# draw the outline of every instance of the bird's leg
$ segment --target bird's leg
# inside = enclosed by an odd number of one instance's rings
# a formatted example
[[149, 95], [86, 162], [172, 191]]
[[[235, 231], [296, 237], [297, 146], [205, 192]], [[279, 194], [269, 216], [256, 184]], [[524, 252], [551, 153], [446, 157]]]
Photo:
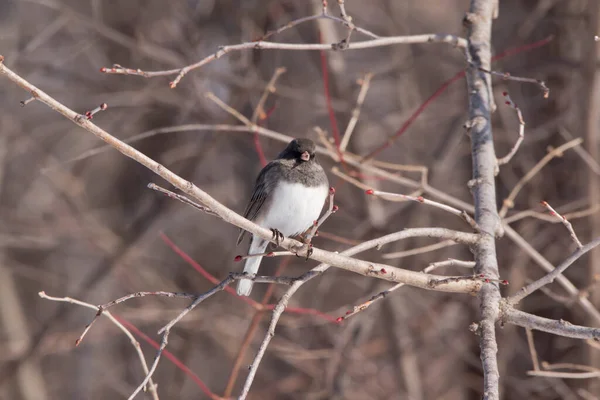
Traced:
[[279, 247], [280, 243], [284, 238], [284, 236], [279, 230], [275, 229], [270, 229], [272, 232], [272, 239], [275, 240], [275, 244], [271, 243], [271, 248], [277, 248]]
[[300, 236], [301, 241], [305, 244], [293, 248], [293, 251], [297, 257], [301, 257], [301, 255], [305, 254], [305, 258], [306, 262], [309, 259], [313, 252], [313, 247], [311, 243], [311, 241], [312, 237], [309, 234]]

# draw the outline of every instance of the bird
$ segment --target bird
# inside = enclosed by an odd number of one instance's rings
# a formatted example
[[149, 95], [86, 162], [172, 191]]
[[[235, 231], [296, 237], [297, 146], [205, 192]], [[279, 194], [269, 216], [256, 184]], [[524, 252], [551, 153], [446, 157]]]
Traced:
[[[244, 213], [244, 217], [263, 227], [271, 230], [278, 243], [281, 236], [288, 237], [298, 236], [308, 230], [319, 217], [329, 193], [329, 184], [326, 173], [317, 160], [315, 143], [311, 139], [297, 138], [292, 140], [278, 156], [261, 170], [256, 180], [252, 195]], [[264, 253], [269, 241], [252, 234], [248, 255]], [[257, 274], [263, 256], [254, 256], [246, 259], [243, 273]], [[237, 294], [241, 296], [250, 296], [254, 281], [242, 278], [238, 281]], [[239, 245], [247, 232], [241, 228], [237, 243]]]

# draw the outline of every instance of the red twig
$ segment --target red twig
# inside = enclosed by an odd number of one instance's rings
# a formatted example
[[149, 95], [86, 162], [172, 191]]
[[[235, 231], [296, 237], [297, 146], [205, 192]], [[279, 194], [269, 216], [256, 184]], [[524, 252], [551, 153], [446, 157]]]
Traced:
[[[341, 143], [339, 130], [332, 105], [331, 96], [329, 86], [329, 79], [327, 61], [327, 57], [325, 51], [320, 51], [321, 66], [323, 78], [324, 92], [325, 97], [330, 121], [331, 128], [333, 135], [337, 154], [339, 158], [342, 165], [345, 165], [343, 155], [340, 149], [340, 143]], [[319, 39], [322, 44], [321, 35], [319, 32]]]
[[[212, 399], [220, 399], [220, 396], [214, 394], [202, 380], [181, 361], [166, 349], [161, 353], [168, 359], [178, 368], [191, 378], [204, 393]], [[157, 350], [159, 349], [160, 345], [141, 331], [135, 326], [129, 322], [113, 314], [113, 317], [137, 336]]]
[[[378, 147], [363, 158], [365, 160], [371, 159], [388, 147], [400, 136], [408, 129], [420, 114], [454, 82], [464, 77], [466, 71], [461, 71], [442, 84], [408, 119], [395, 134], [389, 137], [386, 142]], [[492, 57], [492, 61], [496, 61], [527, 51], [546, 45], [553, 40], [553, 36], [550, 36], [542, 40], [519, 47], [513, 49], [509, 49]]]

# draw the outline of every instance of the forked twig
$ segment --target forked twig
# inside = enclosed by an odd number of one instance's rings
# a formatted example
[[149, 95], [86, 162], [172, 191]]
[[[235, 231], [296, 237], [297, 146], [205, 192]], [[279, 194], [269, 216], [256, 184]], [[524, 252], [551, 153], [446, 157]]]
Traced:
[[[130, 331], [109, 312], [105, 312], [102, 314], [106, 317], [128, 337], [134, 348], [142, 366], [143, 371], [146, 375], [149, 373], [149, 369], [139, 343]], [[52, 301], [69, 303], [92, 309], [97, 309], [98, 306], [68, 297], [56, 297], [47, 295], [44, 291], [37, 293], [41, 298]], [[149, 378], [147, 387], [154, 400], [158, 400], [159, 399], [155, 384], [151, 378]], [[76, 345], [80, 342], [79, 338]]]

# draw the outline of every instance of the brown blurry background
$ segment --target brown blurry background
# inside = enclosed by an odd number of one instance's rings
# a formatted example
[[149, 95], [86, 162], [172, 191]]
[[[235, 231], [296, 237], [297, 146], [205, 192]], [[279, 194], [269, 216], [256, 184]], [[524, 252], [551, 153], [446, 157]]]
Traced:
[[[221, 279], [242, 267], [231, 260], [247, 247], [235, 247], [236, 228], [145, 188], [149, 182], [165, 184], [148, 170], [113, 150], [75, 162], [67, 161], [102, 143], [39, 102], [20, 107], [27, 94], [4, 78], [0, 83], [0, 398], [25, 400], [126, 398], [144, 377], [130, 341], [106, 319], [99, 320], [79, 348], [72, 345], [95, 311], [38, 298], [38, 291], [100, 304], [134, 291], [151, 290], [204, 292], [213, 286], [162, 241], [161, 231], [211, 273]], [[199, 60], [223, 45], [249, 41], [294, 19], [319, 12], [321, 1], [147, 0], [0, 0], [0, 50], [6, 65], [72, 109], [82, 113], [105, 101], [110, 107], [93, 118], [96, 123], [122, 140], [150, 129], [191, 123], [214, 124], [238, 122], [204, 97], [210, 91], [249, 118], [276, 67], [287, 68], [265, 106], [273, 110], [264, 126], [291, 136], [317, 138], [312, 127], [319, 126], [330, 132], [319, 53], [274, 50], [234, 52], [188, 74], [174, 91], [168, 87], [169, 77], [152, 78], [100, 74], [99, 68], [115, 64], [148, 70], [177, 68]], [[478, 340], [467, 328], [477, 317], [477, 302], [470, 296], [430, 292], [406, 287], [339, 326], [310, 315], [284, 314], [249, 395], [253, 399], [480, 399], [482, 383]], [[594, 97], [598, 9], [595, 0], [501, 0], [498, 20], [494, 22], [493, 45], [495, 55], [553, 36], [549, 44], [508, 56], [493, 65], [498, 71], [545, 80], [552, 92], [545, 100], [537, 86], [495, 79], [494, 135], [498, 156], [506, 154], [518, 136], [515, 111], [505, 105], [501, 93], [506, 90], [521, 108], [527, 125], [525, 142], [510, 164], [501, 168], [498, 180], [499, 203], [546, 152], [573, 137], [585, 138], [584, 145], [552, 161], [520, 192], [513, 212], [532, 209], [543, 212], [538, 203], [544, 199], [562, 212], [588, 209], [599, 203], [597, 159], [585, 162], [581, 150], [598, 155], [596, 131], [600, 109]], [[360, 78], [366, 71], [374, 74], [349, 151], [365, 155], [386, 141], [439, 86], [465, 67], [461, 52], [445, 44], [422, 44], [327, 53], [332, 103], [339, 126], [343, 132], [354, 108]], [[260, 167], [251, 134], [208, 130], [158, 135], [135, 143], [135, 147], [195, 184], [232, 209], [242, 213]], [[430, 185], [471, 203], [467, 183], [471, 176], [470, 142], [463, 129], [467, 107], [465, 83], [461, 78], [436, 99], [395, 143], [377, 156], [381, 161], [428, 166]], [[171, 333], [168, 349], [201, 378], [214, 393], [222, 395], [254, 309], [228, 293], [218, 293], [184, 318]], [[321, 230], [358, 242], [409, 227], [440, 226], [464, 230], [462, 221], [440, 210], [411, 203], [381, 203], [329, 173], [340, 209]], [[346, 8], [357, 25], [385, 36], [426, 33], [465, 34], [461, 22], [468, 0], [375, 1], [347, 0]], [[600, 399], [593, 382], [528, 377], [532, 365], [523, 329], [508, 326], [498, 331], [503, 399]], [[314, 308], [336, 317], [391, 284], [333, 269], [302, 287], [292, 300], [291, 306]], [[178, 299], [142, 298], [111, 309], [157, 341], [157, 331], [189, 303]], [[511, 225], [555, 266], [574, 249], [564, 226], [528, 217]], [[597, 365], [600, 352], [581, 341], [534, 333], [540, 360]], [[498, 240], [500, 274], [512, 284], [502, 290], [509, 294], [543, 273], [537, 265], [507, 237]], [[162, 399], [208, 398], [185, 373], [163, 357], [154, 378]], [[346, 37], [344, 27], [321, 21], [306, 23], [275, 36], [272, 41], [307, 43], [323, 41], [334, 42]], [[560, 303], [539, 292], [525, 300], [522, 309], [547, 317], [594, 325], [576, 306]], [[449, 257], [470, 260], [468, 250], [459, 245], [388, 262], [415, 271]], [[579, 288], [587, 287], [600, 266], [588, 255], [566, 273]], [[584, 244], [600, 232], [597, 213], [572, 222]], [[250, 363], [266, 330], [268, 312], [254, 335], [243, 365]], [[422, 238], [386, 246], [381, 252], [400, 251], [434, 243]], [[293, 257], [283, 274], [298, 275], [316, 264]], [[285, 144], [260, 137], [267, 160], [273, 158]], [[319, 236], [315, 246], [340, 251], [350, 245]], [[386, 190], [408, 194], [412, 190], [390, 182], [366, 182]], [[272, 275], [283, 259], [264, 259], [261, 271]], [[150, 363], [156, 351], [137, 336]], [[256, 285], [252, 297], [260, 301], [268, 285]], [[234, 394], [238, 393], [248, 369], [242, 367]], [[360, 257], [381, 261], [380, 253], [372, 251]], [[320, 157], [327, 172], [333, 165], [329, 158]], [[273, 295], [274, 302], [285, 288], [277, 287]], [[441, 274], [465, 273], [452, 267]], [[335, 0], [329, 10], [338, 15]]]

